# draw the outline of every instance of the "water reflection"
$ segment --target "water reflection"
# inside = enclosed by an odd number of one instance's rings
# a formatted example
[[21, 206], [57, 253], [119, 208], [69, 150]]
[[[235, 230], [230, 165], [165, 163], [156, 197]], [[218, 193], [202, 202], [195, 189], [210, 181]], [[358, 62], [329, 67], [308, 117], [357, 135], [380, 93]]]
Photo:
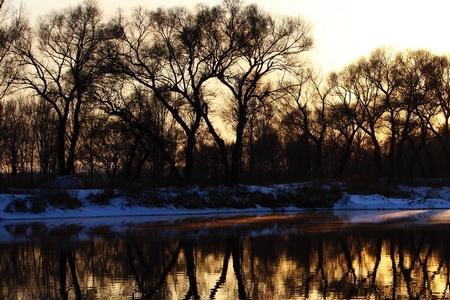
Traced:
[[[346, 217], [323, 213], [305, 213], [298, 215], [281, 215], [218, 219], [189, 220], [181, 222], [135, 224], [119, 231], [107, 226], [99, 226], [86, 229], [81, 225], [75, 224], [52, 227], [41, 223], [4, 225], [7, 232], [16, 237], [0, 244], [0, 298], [9, 299], [448, 299], [450, 279], [450, 243], [447, 237], [450, 232], [450, 226], [444, 222], [434, 224], [411, 222], [405, 219], [374, 224], [350, 224], [344, 221]], [[24, 236], [37, 238], [20, 239]]]

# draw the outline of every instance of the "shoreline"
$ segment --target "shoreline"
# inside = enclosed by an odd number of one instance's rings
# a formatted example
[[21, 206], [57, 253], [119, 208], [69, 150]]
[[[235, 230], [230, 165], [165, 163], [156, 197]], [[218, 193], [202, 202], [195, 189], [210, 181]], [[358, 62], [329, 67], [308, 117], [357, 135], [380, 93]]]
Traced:
[[312, 208], [304, 209], [300, 208], [286, 209], [277, 209], [273, 210], [269, 209], [255, 210], [237, 210], [223, 211], [219, 210], [214, 212], [205, 210], [206, 211], [181, 212], [165, 213], [135, 214], [109, 215], [79, 215], [46, 217], [34, 216], [2, 217], [0, 218], [0, 222], [25, 221], [52, 221], [75, 220], [101, 219], [124, 218], [166, 217], [169, 219], [172, 217], [195, 217], [234, 216], [246, 215], [250, 214], [255, 215], [259, 214], [263, 215], [270, 214], [283, 214], [317, 212], [349, 212], [353, 213], [358, 212], [390, 212], [413, 211], [421, 211], [425, 210], [430, 211], [449, 210], [450, 206], [448, 207], [435, 207], [395, 208], [355, 208], [351, 209], [341, 208]]
[[283, 184], [267, 186], [242, 185], [235, 187], [228, 187], [200, 188], [195, 186], [184, 188], [165, 188], [153, 189], [133, 194], [127, 194], [123, 191], [113, 190], [86, 189], [48, 190], [23, 190], [18, 193], [0, 194], [0, 221], [23, 220], [66, 219], [130, 217], [164, 217], [238, 214], [316, 211], [366, 211], [397, 210], [450, 209], [450, 187], [421, 187], [399, 186], [390, 191], [391, 195], [384, 195], [375, 193], [363, 194], [355, 194], [350, 192], [341, 184], [330, 185], [330, 184], [307, 183]]

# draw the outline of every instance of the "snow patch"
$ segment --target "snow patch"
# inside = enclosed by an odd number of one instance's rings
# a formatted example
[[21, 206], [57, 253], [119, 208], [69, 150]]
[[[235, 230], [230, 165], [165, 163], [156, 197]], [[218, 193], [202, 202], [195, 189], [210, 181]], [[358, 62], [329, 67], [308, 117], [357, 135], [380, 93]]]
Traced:
[[[391, 210], [400, 209], [445, 209], [450, 208], [450, 202], [447, 197], [437, 198], [427, 198], [430, 194], [428, 189], [416, 189], [412, 194], [414, 199], [402, 198], [389, 198], [378, 194], [368, 195], [356, 195], [348, 194], [344, 196], [342, 200], [336, 203], [333, 208], [337, 210], [376, 210], [387, 209]], [[445, 196], [448, 192], [442, 192]]]

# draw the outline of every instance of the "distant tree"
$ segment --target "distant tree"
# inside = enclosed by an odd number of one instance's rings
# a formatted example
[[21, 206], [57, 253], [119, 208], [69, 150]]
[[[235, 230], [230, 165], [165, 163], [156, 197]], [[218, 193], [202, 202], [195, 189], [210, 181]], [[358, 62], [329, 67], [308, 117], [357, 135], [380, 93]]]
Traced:
[[31, 104], [32, 109], [31, 118], [31, 131], [33, 136], [34, 136], [39, 168], [39, 172], [44, 178], [56, 173], [57, 164], [56, 151], [55, 147], [58, 122], [56, 113], [48, 103], [34, 98]]
[[435, 92], [444, 120], [442, 127], [442, 133], [447, 137], [450, 133], [450, 61], [448, 57], [442, 56], [443, 57], [437, 57], [438, 68], [439, 74], [436, 74]]
[[[223, 9], [219, 7], [206, 7], [200, 6], [193, 13], [182, 9], [160, 9], [153, 11], [147, 11], [140, 8], [135, 10], [130, 21], [126, 21], [118, 16], [111, 27], [121, 32], [120, 38], [110, 47], [111, 55], [111, 72], [124, 74], [152, 92], [153, 96], [169, 113], [184, 134], [185, 141], [183, 146], [184, 164], [183, 169], [176, 172], [185, 183], [190, 183], [193, 175], [195, 145], [197, 144], [197, 135], [205, 108], [203, 88], [207, 81], [214, 77], [219, 66], [227, 65], [227, 57], [235, 42], [234, 40], [229, 48], [222, 49], [220, 40], [225, 33], [219, 31], [227, 25], [223, 23]], [[172, 166], [174, 173], [176, 167], [174, 163], [169, 162]], [[160, 143], [160, 149], [165, 146]], [[169, 155], [164, 156], [169, 160]]]
[[379, 177], [384, 176], [382, 158], [382, 152], [379, 134], [383, 125], [382, 118], [385, 113], [385, 104], [381, 93], [377, 87], [371, 80], [374, 76], [370, 73], [377, 70], [372, 69], [368, 60], [364, 58], [349, 66], [339, 74], [341, 78], [340, 82], [349, 93], [349, 97], [353, 97], [356, 112], [349, 117], [354, 117], [354, 121], [365, 134], [370, 138], [373, 148], [374, 162]]
[[255, 138], [249, 154], [253, 164], [249, 170], [249, 177], [256, 179], [259, 181], [268, 182], [277, 178], [282, 168], [283, 159], [282, 154], [283, 154], [280, 136], [275, 129], [268, 124], [268, 126], [263, 128]]
[[[431, 136], [436, 140], [444, 154], [446, 167], [450, 168], [450, 150], [447, 142], [446, 141], [449, 137], [450, 101], [450, 67], [449, 58], [445, 56], [440, 56], [434, 55], [427, 70], [425, 75], [432, 90], [428, 97], [425, 105], [416, 111], [420, 115], [422, 132], [422, 145], [426, 142], [427, 137]], [[427, 156], [431, 157], [432, 153], [428, 153]], [[428, 151], [427, 146], [424, 150]]]
[[369, 77], [370, 82], [375, 85], [379, 93], [380, 100], [384, 108], [384, 113], [381, 121], [387, 129], [388, 135], [385, 131], [385, 144], [387, 144], [387, 155], [389, 163], [389, 176], [392, 180], [395, 176], [397, 164], [396, 162], [397, 142], [399, 135], [398, 129], [399, 127], [398, 119], [401, 111], [399, 103], [399, 90], [401, 82], [401, 75], [397, 67], [395, 54], [391, 50], [384, 48], [374, 50], [368, 59], [369, 72], [365, 74]]
[[[176, 161], [176, 153], [175, 132], [173, 122], [169, 120], [168, 116], [169, 112], [154, 96], [152, 92], [135, 85], [128, 85], [120, 82], [115, 84], [111, 83], [106, 88], [101, 90], [99, 97], [104, 111], [110, 115], [117, 118], [126, 125], [136, 139], [136, 148], [139, 144], [146, 149], [150, 147], [168, 164], [171, 174], [176, 177], [179, 182], [183, 184], [183, 176], [179, 172]], [[163, 172], [159, 175], [163, 176]]]
[[283, 19], [277, 19], [262, 11], [256, 5], [243, 6], [237, 1], [225, 2], [228, 13], [227, 30], [230, 34], [225, 35], [222, 44], [229, 45], [236, 45], [235, 57], [231, 64], [218, 70], [217, 77], [228, 97], [229, 109], [227, 110], [230, 115], [227, 120], [233, 120], [232, 124], [234, 139], [231, 154], [228, 153], [224, 139], [220, 135], [217, 127], [211, 119], [212, 115], [210, 110], [205, 112], [204, 118], [210, 132], [220, 150], [228, 184], [237, 184], [240, 180], [240, 173], [242, 166], [242, 160], [244, 141], [244, 135], [252, 108], [256, 107], [273, 98], [283, 86], [278, 84], [276, 77], [283, 78], [283, 75], [298, 67], [300, 63], [299, 55], [310, 49], [312, 43], [308, 26], [300, 19], [287, 18]]
[[432, 57], [431, 53], [421, 50], [416, 51], [408, 51], [401, 53], [397, 56], [397, 64], [401, 77], [399, 101], [398, 103], [401, 111], [398, 118], [399, 128], [399, 137], [397, 149], [398, 174], [400, 179], [404, 178], [406, 169], [404, 165], [405, 159], [405, 149], [407, 145], [410, 148], [412, 153], [408, 162], [408, 174], [411, 179], [414, 166], [418, 166], [421, 176], [426, 177], [427, 174], [423, 159], [419, 152], [417, 141], [421, 130], [421, 115], [418, 111], [426, 105], [432, 92], [432, 85], [427, 78], [426, 74], [429, 70]]
[[24, 17], [20, 14], [17, 16], [12, 16], [7, 7], [7, 0], [0, 0], [0, 100], [3, 99], [6, 94], [9, 90], [16, 76], [17, 70], [17, 66], [12, 54], [11, 49], [15, 41], [23, 31], [26, 23]]
[[37, 32], [29, 28], [21, 37], [16, 44], [14, 50], [18, 57], [22, 71], [18, 81], [23, 87], [30, 90], [43, 101], [47, 102], [55, 112], [57, 117], [57, 156], [59, 175], [73, 174], [75, 170], [75, 165], [77, 145], [83, 120], [82, 116], [83, 106], [92, 99], [92, 95], [94, 88], [102, 74], [101, 66], [103, 59], [97, 51], [105, 40], [109, 38], [109, 32], [104, 29], [99, 8], [91, 2], [86, 2], [81, 5], [48, 15], [40, 21]]
[[12, 175], [17, 176], [20, 157], [20, 145], [21, 133], [27, 129], [23, 127], [24, 123], [16, 102], [8, 101], [3, 107], [1, 119], [1, 124], [0, 129], [2, 136], [2, 147], [5, 152], [5, 157], [10, 168], [9, 168]]
[[[258, 167], [258, 149], [258, 141], [266, 134], [270, 135], [269, 131], [275, 133], [274, 141], [276, 142], [273, 146], [278, 150], [280, 150], [279, 145], [279, 136], [275, 132], [277, 109], [273, 102], [266, 102], [262, 105], [259, 103], [253, 103], [256, 106], [249, 108], [248, 125], [244, 133], [244, 147], [247, 151], [243, 156], [243, 167], [250, 176], [256, 175]], [[277, 154], [277, 155], [273, 157], [274, 163], [273, 165], [278, 165], [282, 163]], [[260, 176], [265, 174], [259, 173]]]
[[352, 99], [352, 91], [341, 81], [345, 81], [345, 78], [342, 78], [337, 75], [332, 75], [332, 77], [335, 82], [335, 88], [334, 92], [336, 95], [335, 101], [330, 105], [327, 124], [328, 123], [333, 133], [332, 134], [335, 144], [341, 151], [340, 159], [338, 161], [337, 167], [334, 175], [339, 177], [343, 175], [345, 169], [348, 164], [352, 154], [353, 148], [353, 143], [356, 135], [360, 127], [356, 120], [357, 118], [356, 102]]
[[[303, 140], [308, 148], [311, 142], [315, 153], [314, 157], [308, 157], [309, 161], [315, 160], [314, 175], [321, 177], [323, 170], [323, 161], [325, 141], [328, 129], [327, 118], [328, 108], [332, 99], [332, 92], [335, 84], [332, 79], [323, 80], [309, 71], [308, 73], [300, 73], [296, 74], [295, 84], [291, 84], [287, 90], [285, 96], [286, 103], [289, 108], [288, 113], [285, 117], [285, 121], [296, 127], [300, 130], [301, 137], [297, 137]], [[309, 166], [308, 171], [305, 175], [309, 176]]]

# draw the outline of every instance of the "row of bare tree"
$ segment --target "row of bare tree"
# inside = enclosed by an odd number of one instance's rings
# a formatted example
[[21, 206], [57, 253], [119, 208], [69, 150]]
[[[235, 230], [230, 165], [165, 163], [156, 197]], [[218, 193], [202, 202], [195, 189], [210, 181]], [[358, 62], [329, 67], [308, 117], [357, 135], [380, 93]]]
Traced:
[[[176, 182], [183, 184], [208, 182], [234, 184], [244, 181], [296, 180], [315, 177], [355, 176], [386, 177], [395, 180], [448, 175], [450, 163], [449, 127], [450, 111], [450, 59], [423, 50], [394, 53], [387, 49], [380, 49], [324, 79], [312, 72], [304, 55], [312, 46], [311, 30], [301, 18], [275, 17], [253, 5], [245, 5], [237, 0], [227, 0], [217, 6], [199, 6], [192, 10], [180, 8], [148, 10], [138, 7], [130, 16], [118, 15], [106, 21], [95, 2], [88, 2], [43, 16], [34, 27], [22, 16], [13, 18], [4, 12], [0, 24], [0, 144], [4, 150], [0, 155], [0, 167], [3, 174], [42, 176], [84, 174], [92, 182], [106, 174], [114, 185], [117, 178], [140, 179], [157, 184]], [[0, 9], [5, 10], [2, 0]]]
[[372, 169], [375, 176], [402, 180], [418, 176], [426, 178], [447, 175], [446, 171], [450, 162], [449, 126], [450, 110], [450, 62], [448, 57], [435, 55], [425, 50], [410, 50], [396, 53], [388, 49], [377, 49], [368, 57], [362, 58], [348, 66], [340, 72], [331, 74], [326, 80], [320, 82], [312, 77], [302, 80], [292, 94], [292, 108], [286, 115], [285, 122], [290, 129], [304, 135], [307, 142], [314, 150], [313, 159], [315, 163], [313, 168], [317, 176], [332, 165], [323, 166], [324, 147], [332, 147], [331, 156], [338, 154], [334, 175], [341, 176], [350, 165], [363, 164], [366, 171]]

